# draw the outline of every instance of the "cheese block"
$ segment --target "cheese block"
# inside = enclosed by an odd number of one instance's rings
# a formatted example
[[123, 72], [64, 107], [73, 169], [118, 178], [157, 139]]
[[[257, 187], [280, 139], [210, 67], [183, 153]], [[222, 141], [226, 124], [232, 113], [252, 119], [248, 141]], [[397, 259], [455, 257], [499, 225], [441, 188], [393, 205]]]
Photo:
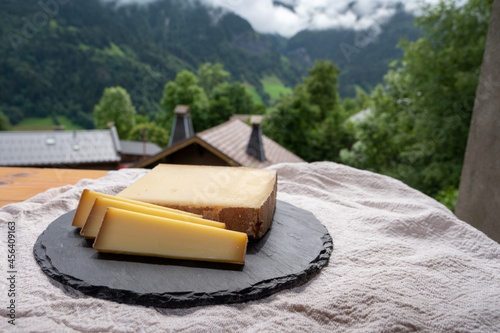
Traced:
[[123, 198], [119, 198], [115, 196], [105, 194], [92, 191], [85, 189], [82, 194], [77, 208], [72, 222], [72, 226], [77, 227], [83, 227], [91, 210], [96, 198], [98, 197], [109, 198], [122, 201], [157, 209], [162, 209], [188, 215], [201, 217], [201, 215], [192, 214], [184, 211], [175, 210], [156, 205], [148, 204], [150, 203], [139, 202]]
[[227, 229], [244, 232], [251, 238], [261, 238], [271, 226], [272, 220], [276, 205], [277, 183], [277, 174], [274, 170], [231, 167], [176, 165], [160, 164], [136, 182], [118, 194], [118, 197], [146, 202], [202, 215], [204, 218], [225, 223]]
[[151, 208], [113, 199], [100, 197], [97, 197], [85, 223], [80, 232], [81, 235], [89, 239], [95, 239], [106, 211], [108, 207], [118, 208], [150, 215], [158, 216], [182, 221], [201, 224], [221, 228], [225, 228], [224, 223], [203, 219], [196, 216], [187, 215], [162, 209]]
[[138, 255], [163, 257], [181, 259], [224, 262], [241, 264], [245, 262], [246, 249], [248, 239], [246, 234], [225, 229], [175, 220], [114, 208], [108, 208], [106, 212], [93, 246], [97, 251], [102, 252]]

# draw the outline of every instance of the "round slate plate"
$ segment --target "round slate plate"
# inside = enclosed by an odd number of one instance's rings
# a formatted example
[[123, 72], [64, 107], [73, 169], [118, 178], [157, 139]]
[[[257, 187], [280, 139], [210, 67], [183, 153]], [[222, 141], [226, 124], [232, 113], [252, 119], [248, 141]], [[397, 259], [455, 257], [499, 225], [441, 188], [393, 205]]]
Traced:
[[34, 256], [41, 268], [48, 276], [85, 294], [95, 297], [123, 303], [159, 307], [171, 308], [242, 302], [262, 298], [284, 289], [299, 285], [314, 276], [328, 261], [333, 248], [332, 239], [325, 227], [310, 212], [284, 202], [278, 201], [272, 227], [261, 240], [250, 240], [247, 250], [246, 263], [241, 265], [114, 254], [99, 253], [92, 248], [92, 241], [84, 239], [79, 235], [79, 230], [71, 226], [74, 210], [63, 215], [51, 223], [39, 237], [34, 247]]

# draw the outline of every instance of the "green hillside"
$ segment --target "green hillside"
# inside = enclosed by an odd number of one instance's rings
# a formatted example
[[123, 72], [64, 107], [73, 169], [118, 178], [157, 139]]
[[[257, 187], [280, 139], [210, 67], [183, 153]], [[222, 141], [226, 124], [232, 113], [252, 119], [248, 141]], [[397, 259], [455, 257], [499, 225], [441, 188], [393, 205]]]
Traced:
[[[397, 46], [401, 38], [406, 38], [410, 40], [416, 40], [419, 35], [419, 31], [413, 24], [414, 17], [399, 8], [396, 14], [384, 21], [377, 23], [372, 27], [364, 31], [345, 30], [337, 29], [318, 31], [302, 31], [288, 41], [284, 54], [295, 62], [305, 67], [312, 67], [314, 60], [330, 60], [340, 69], [339, 84], [339, 92], [342, 97], [355, 96], [355, 86], [359, 86], [368, 91], [381, 82], [383, 77], [387, 72], [391, 62], [402, 57], [403, 53]], [[378, 28], [382, 32], [377, 34]]]
[[[272, 105], [282, 95], [288, 94], [313, 65], [315, 60], [330, 59], [340, 68], [339, 89], [341, 96], [353, 96], [356, 84], [368, 90], [381, 81], [389, 63], [402, 55], [395, 45], [401, 36], [415, 37], [417, 32], [412, 23], [413, 17], [401, 11], [382, 27], [383, 32], [362, 48], [356, 42], [360, 35], [351, 30], [304, 31], [289, 39], [278, 36], [255, 33], [248, 22], [236, 15], [205, 7], [198, 1], [160, 0], [144, 5], [130, 5], [117, 7], [113, 2], [104, 5], [98, 0], [75, 0], [54, 6], [35, 0], [2, 0], [0, 5], [0, 108], [14, 126], [26, 118], [45, 119], [49, 117], [64, 116], [74, 124], [87, 128], [93, 127], [92, 109], [102, 95], [104, 88], [119, 85], [127, 90], [138, 113], [154, 116], [158, 114], [164, 85], [175, 78], [177, 73], [184, 69], [195, 72], [204, 62], [221, 63], [231, 75], [231, 80], [245, 83], [254, 101]], [[344, 45], [356, 46], [357, 50], [347, 60]]]
[[247, 82], [253, 86], [258, 94], [267, 102], [261, 79], [267, 75], [273, 75], [291, 87], [300, 80], [302, 69], [292, 64], [282, 62], [283, 57], [270, 40], [256, 33], [246, 21], [232, 14], [224, 15], [215, 23], [216, 13], [195, 2], [186, 3], [182, 1], [164, 0], [145, 5], [133, 5], [116, 8], [113, 4], [103, 5], [97, 0], [75, 0], [51, 9], [42, 8], [36, 0], [15, 1], [5, 0], [0, 3], [0, 55], [0, 107], [14, 125], [29, 117], [43, 118], [58, 115], [66, 116], [74, 123], [87, 127], [93, 127], [91, 112], [101, 96], [105, 87], [119, 85], [127, 89], [138, 112], [153, 115], [160, 109], [159, 103], [165, 83], [174, 79], [176, 74], [183, 69], [194, 71], [204, 62], [221, 62], [230, 73], [233, 81]]
[[12, 130], [19, 131], [45, 130], [52, 130], [58, 128], [68, 130], [75, 130], [84, 129], [80, 126], [75, 124], [71, 121], [65, 116], [56, 116], [54, 117], [48, 116], [43, 118], [34, 118], [36, 117], [25, 118], [12, 128]]
[[292, 90], [290, 87], [285, 86], [283, 82], [278, 78], [274, 75], [270, 76], [266, 76], [261, 80], [263, 87], [265, 93], [269, 95], [271, 102], [275, 102], [283, 95], [287, 95], [291, 94]]
[[257, 93], [257, 91], [254, 86], [253, 86], [249, 84], [244, 84], [244, 86], [246, 90], [250, 95], [254, 103], [263, 103], [262, 97]]

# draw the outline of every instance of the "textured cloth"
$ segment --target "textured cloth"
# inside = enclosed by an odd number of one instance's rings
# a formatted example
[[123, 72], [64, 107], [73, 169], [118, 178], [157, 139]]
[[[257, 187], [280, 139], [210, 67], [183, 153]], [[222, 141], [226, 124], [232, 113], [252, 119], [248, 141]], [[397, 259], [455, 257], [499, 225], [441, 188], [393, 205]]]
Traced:
[[[83, 180], [75, 185], [52, 189], [21, 203], [8, 205], [0, 209], [1, 281], [0, 331], [39, 332], [209, 332], [329, 332], [334, 331], [367, 332], [419, 331], [500, 332], [500, 245], [466, 223], [457, 219], [447, 208], [425, 195], [392, 178], [332, 163], [315, 163], [282, 164], [271, 167], [279, 172], [278, 199], [311, 211], [328, 229], [333, 239], [334, 249], [327, 266], [308, 282], [298, 287], [282, 291], [260, 300], [237, 304], [195, 307], [186, 309], [166, 309], [120, 304], [87, 296], [48, 278], [37, 265], [32, 252], [36, 239], [54, 219], [76, 207], [83, 188], [115, 194], [141, 177], [148, 170], [132, 169], [112, 171], [99, 180]], [[8, 325], [7, 294], [7, 221], [15, 221], [17, 238], [16, 327]]]

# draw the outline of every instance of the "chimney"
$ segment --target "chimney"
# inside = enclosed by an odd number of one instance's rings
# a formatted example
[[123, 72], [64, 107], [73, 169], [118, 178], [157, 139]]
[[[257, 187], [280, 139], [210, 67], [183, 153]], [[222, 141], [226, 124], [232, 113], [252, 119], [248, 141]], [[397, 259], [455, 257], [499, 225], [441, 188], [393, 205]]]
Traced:
[[252, 125], [252, 131], [247, 145], [246, 152], [250, 155], [256, 158], [262, 162], [266, 161], [263, 144], [261, 124], [263, 119], [263, 115], [253, 115], [249, 118]]
[[175, 116], [170, 137], [169, 143], [169, 147], [181, 141], [185, 140], [194, 136], [194, 131], [192, 122], [190, 114], [191, 111], [188, 105], [177, 105], [174, 110]]

